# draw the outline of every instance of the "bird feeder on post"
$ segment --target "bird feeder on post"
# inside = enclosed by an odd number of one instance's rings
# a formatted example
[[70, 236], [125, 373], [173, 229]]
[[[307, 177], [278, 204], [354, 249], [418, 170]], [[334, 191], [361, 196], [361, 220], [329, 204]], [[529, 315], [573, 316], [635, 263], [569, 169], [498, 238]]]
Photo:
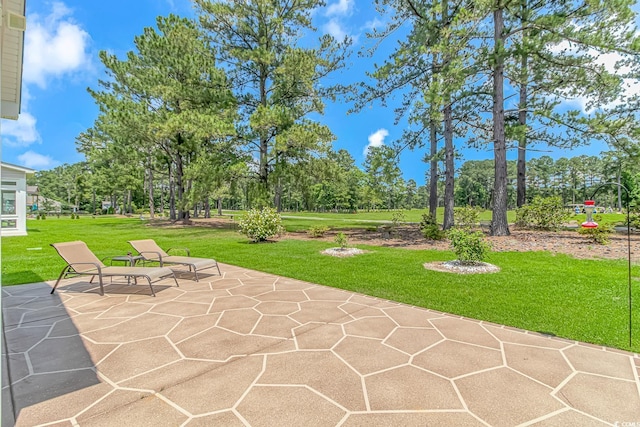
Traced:
[[598, 224], [593, 220], [593, 215], [595, 208], [595, 200], [585, 200], [584, 205], [586, 216], [586, 221], [580, 225], [584, 228], [597, 228]]

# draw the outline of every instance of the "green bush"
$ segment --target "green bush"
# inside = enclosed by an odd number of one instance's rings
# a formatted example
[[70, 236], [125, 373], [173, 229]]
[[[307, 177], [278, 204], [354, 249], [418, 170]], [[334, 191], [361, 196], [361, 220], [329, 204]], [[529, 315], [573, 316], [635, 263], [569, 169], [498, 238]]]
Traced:
[[471, 264], [475, 263], [482, 262], [491, 248], [490, 244], [485, 239], [483, 233], [479, 231], [473, 232], [464, 229], [454, 228], [448, 231], [447, 235], [450, 240], [453, 252], [456, 254], [458, 260], [462, 263], [467, 263]]
[[613, 225], [610, 223], [602, 222], [602, 216], [598, 215], [594, 215], [594, 221], [598, 223], [598, 227], [594, 228], [580, 228], [578, 231], [579, 234], [584, 236], [591, 240], [594, 243], [602, 245], [607, 245], [610, 241], [610, 237], [614, 230]]
[[255, 242], [260, 242], [265, 241], [269, 238], [280, 234], [284, 231], [281, 216], [272, 208], [263, 208], [262, 210], [252, 209], [238, 222], [239, 231]]
[[548, 197], [544, 198], [537, 195], [530, 203], [516, 210], [516, 223], [517, 227], [542, 230], [558, 230], [570, 217], [570, 213], [563, 207], [562, 199], [558, 196]]
[[459, 228], [470, 229], [474, 228], [479, 222], [479, 210], [471, 206], [462, 207], [454, 208], [454, 220], [455, 226]]
[[348, 243], [348, 239], [346, 235], [342, 232], [338, 232], [334, 239], [334, 240], [336, 244], [338, 244], [341, 249], [343, 249], [347, 248]]
[[400, 224], [405, 222], [406, 221], [406, 217], [404, 212], [400, 210], [396, 211], [394, 211], [391, 218], [391, 224], [394, 229], [396, 229]]
[[329, 227], [325, 226], [311, 226], [307, 232], [307, 233], [310, 237], [317, 238], [323, 237], [325, 234], [329, 229]]
[[637, 208], [639, 207], [635, 207], [635, 210], [633, 207], [632, 209], [629, 213], [629, 222], [631, 227], [636, 229], [640, 229], [640, 209]]
[[423, 214], [422, 219], [420, 223], [420, 229], [422, 234], [426, 239], [431, 240], [441, 240], [447, 235], [442, 229], [441, 231], [439, 224], [428, 214]]

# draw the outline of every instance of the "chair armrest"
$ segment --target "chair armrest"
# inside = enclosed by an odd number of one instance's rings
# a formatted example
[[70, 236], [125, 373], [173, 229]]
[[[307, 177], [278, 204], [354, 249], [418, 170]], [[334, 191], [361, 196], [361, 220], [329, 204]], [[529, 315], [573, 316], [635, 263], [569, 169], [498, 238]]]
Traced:
[[166, 252], [168, 253], [173, 250], [178, 250], [185, 251], [187, 256], [190, 256], [190, 252], [188, 248], [169, 248]]
[[[141, 256], [147, 261], [159, 261], [162, 265], [162, 256], [160, 252], [152, 251], [141, 251], [143, 252], [138, 252], [140, 256]], [[150, 258], [145, 254], [152, 254], [156, 256], [152, 258]]]

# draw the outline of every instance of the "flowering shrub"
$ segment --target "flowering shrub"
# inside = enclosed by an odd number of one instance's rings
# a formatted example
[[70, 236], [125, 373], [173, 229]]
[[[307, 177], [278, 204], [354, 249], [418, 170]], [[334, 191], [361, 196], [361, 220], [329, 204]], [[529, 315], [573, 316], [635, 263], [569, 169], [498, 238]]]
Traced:
[[471, 263], [482, 262], [491, 248], [490, 244], [485, 241], [483, 233], [479, 231], [473, 232], [463, 229], [453, 228], [448, 231], [447, 235], [450, 241], [452, 248], [458, 259], [461, 263]]
[[240, 220], [238, 224], [240, 232], [250, 238], [252, 241], [257, 242], [265, 241], [270, 237], [281, 234], [284, 230], [280, 214], [278, 214], [274, 208], [263, 208], [262, 210], [252, 209]]

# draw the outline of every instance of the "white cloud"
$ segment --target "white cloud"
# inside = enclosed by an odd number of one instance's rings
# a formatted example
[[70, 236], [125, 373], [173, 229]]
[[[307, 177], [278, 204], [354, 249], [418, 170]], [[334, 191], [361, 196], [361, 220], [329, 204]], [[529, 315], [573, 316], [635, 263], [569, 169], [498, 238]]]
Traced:
[[368, 145], [364, 149], [362, 154], [366, 156], [368, 151], [370, 147], [379, 147], [384, 145], [384, 140], [389, 134], [388, 130], [382, 128], [369, 135], [368, 140]]
[[36, 128], [37, 120], [29, 111], [28, 105], [32, 97], [28, 86], [35, 84], [44, 90], [51, 79], [66, 77], [71, 74], [92, 69], [88, 47], [90, 40], [88, 33], [75, 23], [69, 15], [73, 12], [62, 2], [56, 1], [51, 4], [49, 14], [45, 16], [37, 14], [32, 14], [27, 17], [27, 29], [25, 35], [23, 70], [23, 81], [21, 105], [21, 111], [18, 121], [2, 120], [2, 143], [8, 146], [28, 146], [34, 143], [41, 143], [41, 138]]
[[[549, 47], [550, 52], [558, 54], [579, 55], [590, 56], [594, 65], [601, 66], [608, 72], [615, 75], [625, 75], [631, 71], [631, 67], [627, 65], [621, 65], [616, 68], [617, 64], [621, 64], [625, 57], [619, 53], [615, 52], [600, 54], [594, 49], [590, 49], [582, 53], [568, 41], [564, 41]], [[594, 111], [593, 101], [583, 96], [565, 99], [566, 104], [571, 106], [575, 105], [587, 114]], [[631, 97], [640, 95], [640, 83], [635, 79], [625, 78], [623, 84], [623, 97]], [[623, 98], [606, 105], [599, 105], [598, 108], [607, 109], [614, 107], [623, 103]]]
[[362, 28], [366, 29], [367, 30], [371, 30], [371, 31], [383, 26], [386, 24], [381, 20], [380, 20], [376, 17], [374, 17], [374, 19], [365, 23]]
[[348, 33], [346, 29], [343, 20], [352, 15], [354, 7], [354, 0], [337, 0], [336, 2], [329, 4], [324, 14], [324, 15], [330, 19], [322, 26], [324, 33], [332, 36], [339, 41], [343, 41], [347, 37], [351, 37], [354, 43], [358, 36], [353, 36]]
[[17, 157], [20, 163], [26, 167], [36, 169], [49, 169], [59, 163], [50, 157], [51, 156], [42, 155], [30, 150]]
[[29, 113], [23, 111], [19, 116], [18, 120], [3, 120], [1, 125], [3, 145], [12, 146], [28, 146], [36, 142], [40, 142], [41, 138], [36, 128], [37, 119]]
[[71, 10], [61, 2], [53, 2], [50, 14], [44, 17], [37, 14], [30, 15], [27, 19], [28, 24], [25, 36], [23, 79], [26, 84], [35, 84], [42, 88], [46, 88], [47, 82], [50, 78], [61, 77], [66, 74], [72, 73], [87, 69], [91, 66], [90, 57], [87, 51], [90, 40], [89, 34], [76, 24], [70, 16]]
[[328, 16], [347, 16], [351, 14], [353, 8], [354, 0], [339, 0], [335, 3], [333, 3], [328, 6], [325, 15]]
[[331, 19], [323, 26], [324, 32], [332, 36], [338, 41], [342, 41], [347, 36], [347, 32], [343, 29], [341, 23], [335, 19]]

